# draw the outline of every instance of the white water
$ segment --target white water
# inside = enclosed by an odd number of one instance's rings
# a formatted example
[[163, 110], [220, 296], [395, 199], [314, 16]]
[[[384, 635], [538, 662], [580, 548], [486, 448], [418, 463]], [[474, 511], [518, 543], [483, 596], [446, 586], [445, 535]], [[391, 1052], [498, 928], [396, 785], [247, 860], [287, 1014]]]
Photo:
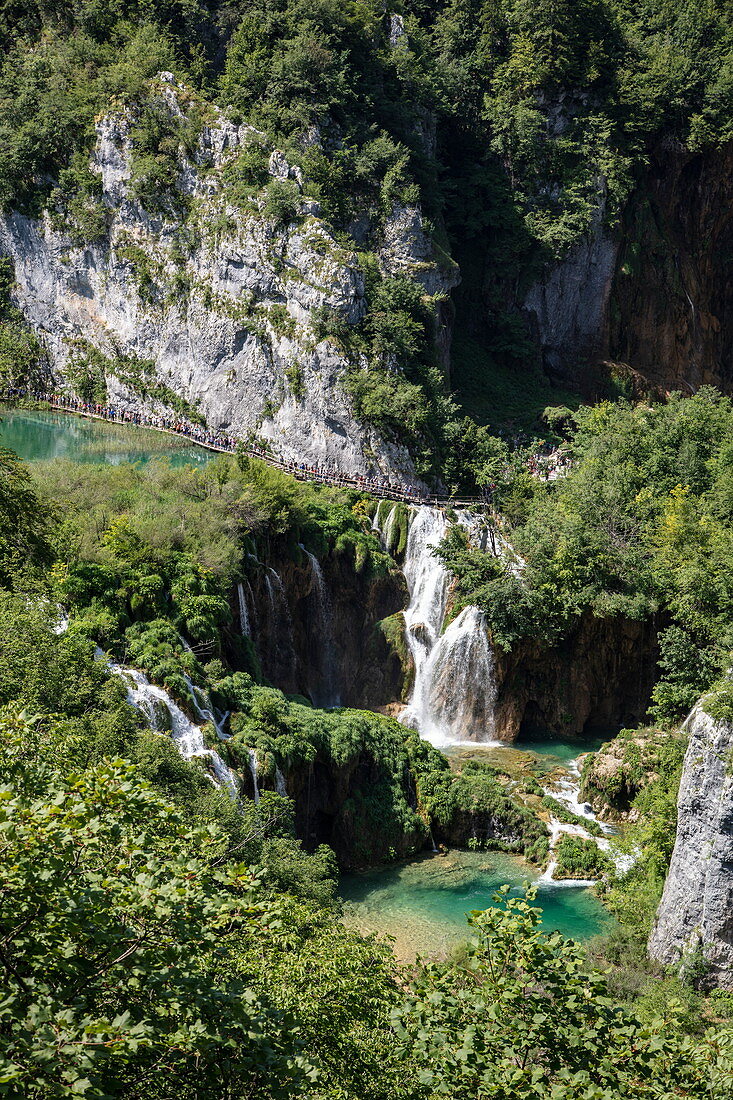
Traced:
[[[488, 639], [484, 614], [476, 607], [465, 608], [441, 636], [448, 595], [449, 576], [441, 561], [431, 552], [446, 534], [447, 524], [443, 511], [422, 506], [414, 512], [408, 535], [404, 569], [411, 601], [404, 613], [407, 641], [415, 667], [414, 686], [410, 700], [401, 720], [406, 724], [415, 726], [423, 737], [438, 745], [469, 739], [486, 743], [494, 738], [494, 708], [497, 694], [493, 655]], [[480, 529], [479, 521], [469, 515], [459, 519], [473, 537]]]
[[275, 788], [277, 794], [283, 797], [288, 797], [287, 787], [284, 775], [278, 766], [276, 766], [275, 773]]
[[[195, 686], [186, 674], [182, 674], [190, 695], [194, 708], [201, 719], [205, 722], [210, 722], [214, 727], [220, 740], [228, 740], [229, 735], [224, 732], [224, 725], [228, 716], [228, 712], [217, 719], [215, 709], [206, 692]], [[203, 700], [204, 706], [200, 701]]]
[[210, 764], [213, 774], [207, 773], [215, 786], [224, 788], [235, 802], [239, 797], [237, 778], [217, 753], [206, 746], [201, 728], [194, 724], [163, 689], [151, 683], [143, 673], [138, 670], [123, 667], [108, 659], [99, 648], [96, 655], [107, 661], [110, 671], [124, 680], [129, 702], [143, 713], [153, 729], [161, 731], [158, 708], [162, 706], [170, 717], [172, 739], [184, 759], [203, 758]]
[[251, 748], [248, 751], [248, 757], [253, 783], [254, 800], [255, 804], [258, 804], [260, 800], [260, 793], [258, 783], [258, 767], [256, 750]]
[[311, 693], [315, 706], [327, 708], [340, 706], [340, 695], [336, 687], [336, 651], [333, 612], [332, 604], [320, 563], [302, 544], [298, 544], [308, 560], [313, 580], [313, 584], [317, 608], [319, 652], [318, 663], [320, 673], [318, 685]]
[[286, 680], [293, 677], [295, 672], [295, 651], [293, 645], [292, 619], [285, 590], [279, 574], [271, 567], [266, 567], [265, 579], [268, 599], [269, 637], [268, 652], [271, 676]]
[[[549, 825], [550, 831], [550, 848], [551, 858], [547, 868], [539, 880], [543, 883], [558, 886], [584, 886], [593, 885], [596, 880], [558, 879], [553, 878], [557, 865], [557, 860], [552, 855], [562, 835], [578, 836], [586, 840], [592, 841], [611, 858], [615, 866], [617, 875], [623, 875], [634, 862], [634, 857], [614, 851], [608, 836], [603, 837], [595, 836], [579, 825], [561, 822], [551, 816]], [[552, 786], [545, 787], [544, 792], [563, 804], [574, 815], [597, 823], [605, 834], [614, 832], [613, 827], [598, 820], [590, 804], [579, 801], [580, 789], [580, 768], [578, 758], [567, 763], [569, 775], [554, 782]]]
[[251, 637], [251, 629], [249, 616], [244, 589], [242, 582], [239, 582], [237, 586], [240, 624], [240, 629], [243, 636]]

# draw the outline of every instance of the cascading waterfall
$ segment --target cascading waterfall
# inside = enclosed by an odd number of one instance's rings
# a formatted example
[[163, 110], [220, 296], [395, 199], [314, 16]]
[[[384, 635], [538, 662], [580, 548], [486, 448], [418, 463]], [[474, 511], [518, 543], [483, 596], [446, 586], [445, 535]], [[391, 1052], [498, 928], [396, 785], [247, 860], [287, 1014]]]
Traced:
[[494, 731], [494, 709], [498, 692], [495, 678], [494, 657], [488, 640], [484, 613], [474, 607], [467, 607], [452, 622], [434, 645], [425, 662], [421, 688], [422, 694], [417, 697], [417, 676], [412, 708], [422, 735], [435, 743], [463, 740], [468, 733], [482, 735], [471, 739], [491, 742]]
[[[573, 887], [593, 885], [594, 880], [562, 879], [554, 879], [557, 861], [553, 853], [562, 835], [577, 836], [596, 843], [600, 849], [609, 854], [615, 865], [617, 874], [623, 874], [634, 863], [634, 857], [623, 854], [617, 854], [610, 851], [611, 845], [608, 835], [601, 837], [593, 835], [580, 825], [562, 822], [551, 816], [549, 824], [550, 834], [550, 861], [540, 880], [544, 884]], [[580, 787], [580, 768], [578, 759], [568, 761], [567, 768], [569, 773], [567, 777], [558, 779], [550, 786], [544, 788], [544, 792], [563, 804], [573, 815], [597, 823], [606, 835], [614, 832], [613, 826], [598, 820], [590, 804], [579, 801]]]
[[279, 766], [276, 766], [275, 771], [275, 788], [277, 794], [283, 797], [288, 797], [286, 782], [285, 778]]
[[210, 722], [214, 727], [220, 740], [228, 740], [229, 735], [224, 732], [224, 727], [229, 711], [217, 718], [215, 709], [207, 693], [193, 684], [189, 677], [183, 673], [183, 678], [189, 692], [194, 708], [201, 719], [205, 722]]
[[208, 775], [215, 786], [224, 788], [235, 802], [238, 798], [239, 790], [236, 776], [215, 751], [207, 748], [200, 727], [195, 725], [163, 689], [151, 683], [143, 673], [138, 670], [123, 667], [109, 660], [99, 648], [96, 654], [106, 661], [111, 672], [121, 677], [126, 686], [129, 702], [143, 713], [153, 729], [163, 732], [161, 718], [163, 711], [167, 712], [172, 738], [183, 759], [204, 758], [210, 763], [214, 776]]
[[240, 624], [240, 629], [243, 636], [251, 637], [251, 629], [249, 616], [243, 583], [239, 582], [237, 586]]
[[387, 516], [382, 537], [385, 545], [388, 549], [392, 546], [393, 542], [395, 524], [398, 512], [398, 506], [394, 505]]
[[[494, 731], [494, 708], [497, 694], [493, 654], [487, 638], [485, 615], [476, 607], [465, 608], [441, 636], [447, 601], [449, 578], [442, 562], [432, 552], [447, 532], [445, 515], [438, 509], [423, 507], [414, 511], [408, 534], [404, 570], [411, 601], [404, 613], [407, 640], [415, 668], [414, 686], [410, 701], [402, 717], [403, 723], [414, 725], [425, 738], [438, 745], [467, 739], [484, 742], [492, 740]], [[473, 537], [483, 528], [473, 516], [461, 516], [460, 520]]]
[[255, 804], [258, 804], [260, 800], [260, 794], [258, 782], [258, 766], [256, 750], [251, 747], [248, 751], [248, 756], [253, 785], [253, 795]]
[[283, 583], [278, 573], [271, 567], [266, 567], [265, 582], [267, 592], [269, 628], [268, 632], [267, 661], [270, 678], [282, 683], [292, 682], [295, 678], [295, 652], [293, 644], [293, 633], [292, 620]]
[[336, 648], [335, 644], [333, 610], [331, 600], [320, 563], [316, 557], [300, 543], [300, 548], [307, 557], [313, 579], [313, 584], [317, 608], [319, 644], [319, 681], [310, 692], [315, 705], [326, 708], [340, 706], [340, 696], [335, 685], [336, 677]]

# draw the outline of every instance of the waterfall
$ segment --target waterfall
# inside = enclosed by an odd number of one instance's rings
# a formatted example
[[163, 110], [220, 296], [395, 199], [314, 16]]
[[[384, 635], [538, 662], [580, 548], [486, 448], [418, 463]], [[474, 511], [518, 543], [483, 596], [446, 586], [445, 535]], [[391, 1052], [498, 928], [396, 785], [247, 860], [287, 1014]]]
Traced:
[[243, 636], [251, 637], [251, 631], [249, 615], [243, 585], [240, 581], [237, 586], [240, 624], [240, 629]]
[[267, 670], [269, 679], [282, 685], [289, 684], [291, 690], [295, 677], [295, 653], [292, 637], [292, 620], [283, 583], [278, 573], [272, 567], [266, 567], [265, 580], [268, 601], [267, 659]]
[[390, 511], [387, 517], [382, 535], [384, 547], [390, 554], [393, 545], [395, 524], [398, 512], [398, 506], [395, 504]]
[[60, 636], [68, 630], [69, 622], [69, 618], [59, 606], [58, 611], [58, 617], [52, 628], [54, 634]]
[[302, 544], [298, 544], [308, 560], [313, 580], [313, 585], [317, 607], [319, 683], [310, 693], [315, 705], [326, 708], [340, 706], [340, 696], [335, 686], [336, 660], [336, 649], [334, 631], [333, 609], [330, 597], [320, 563]]
[[260, 800], [260, 795], [258, 783], [257, 758], [256, 750], [251, 748], [248, 751], [248, 757], [253, 784], [254, 800], [255, 804], [258, 804]]
[[277, 794], [283, 797], [288, 797], [286, 782], [285, 778], [279, 766], [276, 766], [275, 773], [275, 786]]
[[[493, 653], [487, 637], [485, 616], [477, 607], [466, 607], [441, 635], [447, 602], [449, 579], [443, 564], [432, 552], [448, 530], [445, 516], [440, 510], [423, 507], [414, 512], [408, 535], [404, 570], [410, 596], [409, 604], [404, 614], [407, 641], [415, 667], [414, 688], [401, 721], [415, 726], [425, 738], [438, 745], [469, 738], [474, 741], [491, 741], [494, 731], [494, 708], [497, 694]], [[476, 517], [460, 516], [460, 522], [474, 535], [487, 529]]]
[[[624, 854], [616, 854], [610, 851], [610, 841], [607, 836], [603, 837], [594, 836], [580, 825], [561, 822], [551, 816], [549, 824], [550, 834], [550, 861], [540, 880], [544, 884], [573, 887], [593, 885], [595, 880], [558, 880], [553, 877], [557, 866], [557, 861], [553, 853], [562, 835], [576, 836], [595, 842], [599, 848], [608, 854], [615, 864], [617, 874], [622, 875], [632, 864], [635, 857]], [[578, 758], [567, 763], [568, 776], [556, 779], [552, 785], [544, 788], [544, 792], [563, 804], [574, 815], [597, 823], [606, 835], [613, 832], [613, 826], [597, 820], [596, 814], [588, 803], [580, 802], [580, 768]]]
[[[183, 673], [183, 679], [188, 689], [194, 708], [201, 719], [205, 722], [210, 722], [214, 727], [220, 740], [228, 740], [229, 736], [224, 730], [224, 724], [229, 713], [228, 711], [217, 720], [215, 709], [207, 693], [193, 684], [187, 675]], [[200, 704], [202, 698], [204, 705]]]
[[214, 785], [225, 789], [233, 801], [237, 801], [239, 792], [236, 776], [215, 751], [206, 747], [201, 728], [195, 725], [163, 689], [151, 683], [143, 673], [137, 670], [123, 667], [109, 660], [99, 648], [96, 654], [106, 661], [111, 672], [121, 677], [126, 686], [129, 702], [144, 714], [152, 729], [162, 732], [161, 711], [167, 712], [172, 738], [182, 757], [187, 760], [203, 758], [210, 764], [216, 778], [208, 775]]
[[420, 685], [417, 677], [410, 707], [411, 717], [424, 737], [435, 743], [463, 740], [470, 733], [472, 740], [491, 741], [494, 733], [494, 709], [498, 692], [495, 678], [494, 659], [487, 635], [484, 613], [473, 607], [466, 607], [448, 627], [435, 644], [424, 662]]

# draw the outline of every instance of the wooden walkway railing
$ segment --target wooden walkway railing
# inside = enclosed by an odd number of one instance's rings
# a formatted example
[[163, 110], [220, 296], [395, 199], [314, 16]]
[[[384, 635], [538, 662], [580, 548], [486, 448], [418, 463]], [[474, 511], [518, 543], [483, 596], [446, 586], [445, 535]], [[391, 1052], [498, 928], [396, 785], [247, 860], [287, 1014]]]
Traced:
[[21, 399], [45, 402], [54, 410], [108, 423], [142, 427], [167, 434], [209, 451], [228, 454], [244, 453], [292, 476], [298, 480], [366, 492], [378, 498], [403, 503], [436, 507], [473, 508], [488, 506], [484, 497], [443, 498], [427, 493], [421, 493], [402, 485], [366, 476], [348, 476], [336, 470], [308, 464], [280, 460], [263, 447], [192, 424], [182, 419], [174, 419], [118, 410], [114, 406], [82, 402], [62, 394], [15, 389], [0, 394], [0, 400], [11, 404]]

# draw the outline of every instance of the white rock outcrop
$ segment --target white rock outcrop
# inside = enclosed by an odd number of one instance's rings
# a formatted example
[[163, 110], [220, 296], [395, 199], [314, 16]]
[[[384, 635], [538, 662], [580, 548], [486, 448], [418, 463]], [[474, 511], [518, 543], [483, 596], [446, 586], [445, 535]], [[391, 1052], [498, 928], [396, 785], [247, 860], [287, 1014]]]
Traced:
[[712, 718], [705, 710], [707, 700], [703, 698], [684, 724], [690, 738], [685, 758], [678, 799], [677, 835], [666, 884], [649, 942], [649, 955], [665, 964], [689, 964], [699, 953], [705, 969], [703, 980], [713, 985], [733, 990], [733, 721]]
[[[364, 281], [355, 254], [345, 248], [319, 216], [318, 202], [303, 196], [300, 170], [290, 167], [282, 151], [265, 149], [263, 161], [272, 178], [291, 183], [299, 217], [286, 225], [265, 214], [262, 196], [236, 206], [228, 200], [226, 166], [247, 141], [265, 142], [263, 136], [211, 109], [194, 151], [181, 155], [177, 189], [188, 205], [185, 215], [147, 210], [136, 197], [130, 173], [134, 120], [127, 111], [100, 118], [91, 168], [100, 178], [109, 231], [97, 241], [79, 246], [45, 214], [40, 221], [16, 213], [0, 218], [0, 251], [15, 262], [17, 302], [47, 345], [56, 381], [63, 385], [69, 363], [82, 349], [95, 348], [111, 363], [127, 358], [152, 362], [155, 381], [196, 406], [211, 427], [270, 441], [276, 453], [287, 459], [330, 465], [346, 472], [378, 472], [414, 485], [418, 482], [408, 452], [357, 420], [343, 384], [348, 361], [337, 339], [323, 336], [322, 318], [331, 316], [348, 325], [357, 325], [365, 310]], [[456, 279], [450, 272], [443, 274], [431, 257], [419, 210], [401, 208], [387, 226], [384, 245], [384, 272], [410, 273], [431, 295], [447, 291]], [[127, 374], [107, 371], [108, 392], [115, 403], [132, 408], [144, 404]], [[182, 116], [189, 96], [169, 74], [159, 74], [156, 93], [173, 115]]]

